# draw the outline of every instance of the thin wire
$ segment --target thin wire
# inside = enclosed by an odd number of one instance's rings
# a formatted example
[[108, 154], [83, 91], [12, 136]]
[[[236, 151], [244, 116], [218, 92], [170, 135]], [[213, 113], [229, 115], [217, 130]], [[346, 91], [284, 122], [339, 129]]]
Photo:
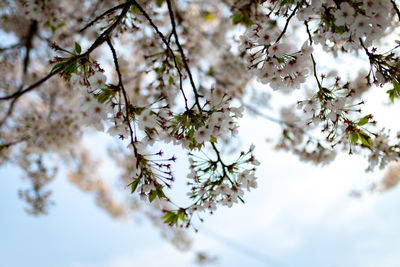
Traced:
[[227, 238], [207, 228], [203, 227], [202, 227], [200, 232], [198, 233], [202, 233], [208, 237], [209, 237], [219, 242], [244, 255], [252, 258], [261, 262], [267, 266], [276, 267], [289, 267], [289, 266], [278, 261], [266, 255], [265, 254], [255, 250], [254, 249], [241, 244], [237, 242]]

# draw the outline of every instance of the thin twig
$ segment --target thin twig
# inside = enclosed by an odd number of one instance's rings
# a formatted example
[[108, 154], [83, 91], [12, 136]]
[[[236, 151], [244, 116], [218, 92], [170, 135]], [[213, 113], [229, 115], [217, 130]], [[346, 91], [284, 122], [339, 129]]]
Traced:
[[[23, 80], [24, 82], [30, 60], [30, 52], [32, 48], [33, 39], [37, 31], [38, 24], [36, 20], [35, 20], [31, 23], [29, 31], [26, 38], [25, 39], [24, 43], [25, 49], [25, 56], [23, 61], [23, 65], [22, 82]], [[17, 97], [13, 99], [12, 100], [7, 111], [5, 115], [0, 121], [0, 127], [4, 124], [11, 115], [18, 99], [18, 97]], [[22, 91], [23, 87], [23, 85], [21, 85], [17, 91], [18, 92]]]
[[[138, 159], [138, 154], [137, 149], [135, 145], [136, 137], [136, 135], [134, 139], [134, 133], [132, 127], [130, 123], [129, 114], [129, 109], [130, 105], [126, 90], [125, 90], [122, 79], [122, 76], [119, 65], [116, 51], [109, 38], [107, 38], [106, 41], [112, 53], [114, 63], [116, 72], [117, 72], [118, 78], [118, 86], [122, 91], [125, 104], [125, 113], [126, 111], [125, 118], [124, 118], [129, 128], [130, 132], [131, 144], [133, 148], [135, 157]], [[139, 160], [137, 160], [137, 166], [135, 167], [138, 167]]]
[[8, 50], [16, 49], [24, 47], [24, 44], [20, 43], [18, 43], [5, 47], [0, 48], [0, 53]]
[[[313, 74], [316, 81], [318, 85], [320, 91], [322, 88], [322, 86], [320, 81], [319, 80], [317, 73], [316, 66], [316, 62], [312, 53], [310, 55], [312, 61], [313, 67]], [[307, 21], [304, 22], [309, 39], [310, 45], [314, 44], [313, 43], [312, 36], [310, 31], [309, 26]]]
[[189, 67], [182, 47], [180, 43], [178, 35], [176, 31], [176, 26], [175, 19], [172, 7], [171, 2], [170, 0], [166, 0], [167, 3], [170, 17], [172, 26], [172, 31], [177, 45], [181, 55], [183, 63], [187, 73], [188, 73], [189, 78], [195, 97], [195, 102], [200, 112], [201, 112], [202, 109], [199, 102], [200, 95], [198, 94], [193, 78], [192, 74]]
[[177, 70], [180, 81], [180, 90], [183, 96], [185, 103], [185, 107], [187, 111], [188, 109], [187, 102], [187, 98], [184, 92], [183, 87], [183, 75], [180, 69], [175, 55], [174, 52], [170, 46], [169, 42], [161, 31], [160, 31], [151, 18], [143, 8], [137, 1], [133, 0], [133, 3], [139, 10], [148, 21], [153, 28], [159, 36], [167, 48], [173, 59], [176, 70]]
[[275, 42], [275, 44], [279, 42], [286, 32], [290, 21], [291, 19], [295, 14], [298, 8], [298, 6], [296, 6], [289, 17], [287, 18], [286, 23], [283, 30], [282, 31]]
[[10, 95], [2, 97], [0, 97], [0, 101], [13, 99], [14, 98], [18, 98], [24, 94], [34, 89], [38, 86], [45, 82], [52, 77], [63, 70], [63, 68], [60, 68], [56, 70], [52, 72], [51, 72], [44, 77], [39, 80], [33, 84], [24, 89], [20, 91], [18, 91]]
[[81, 33], [87, 29], [88, 28], [94, 25], [94, 24], [105, 16], [119, 9], [123, 8], [126, 4], [127, 3], [124, 3], [109, 9], [94, 19], [83, 28], [78, 31]]

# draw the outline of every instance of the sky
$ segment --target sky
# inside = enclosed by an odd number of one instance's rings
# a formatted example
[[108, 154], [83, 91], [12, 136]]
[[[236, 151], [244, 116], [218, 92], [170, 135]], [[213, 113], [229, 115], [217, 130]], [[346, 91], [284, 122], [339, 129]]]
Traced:
[[[148, 266], [194, 266], [194, 252], [204, 252], [217, 257], [217, 266], [283, 266], [303, 267], [318, 266], [342, 267], [397, 266], [400, 261], [400, 237], [398, 205], [400, 201], [399, 187], [381, 194], [367, 192], [360, 198], [349, 197], [349, 193], [355, 189], [365, 190], [372, 183], [382, 177], [382, 172], [366, 173], [367, 159], [341, 154], [335, 162], [325, 167], [316, 167], [310, 164], [300, 162], [292, 155], [271, 149], [272, 144], [265, 142], [266, 134], [280, 130], [270, 123], [261, 124], [259, 120], [245, 118], [241, 123], [243, 147], [256, 142], [256, 154], [261, 163], [258, 173], [258, 188], [245, 195], [246, 204], [238, 204], [230, 208], [219, 208], [214, 215], [205, 217], [205, 222], [196, 224], [200, 233], [191, 233], [194, 248], [188, 252], [179, 251], [161, 237], [160, 232], [147, 221], [134, 219], [117, 221], [95, 206], [94, 198], [82, 192], [61, 176], [51, 184], [55, 204], [48, 215], [40, 217], [29, 216], [24, 211], [24, 204], [17, 196], [17, 190], [27, 185], [16, 170], [10, 166], [0, 170], [0, 266], [21, 267], [125, 267]], [[184, 178], [187, 170], [183, 165], [175, 176]]]

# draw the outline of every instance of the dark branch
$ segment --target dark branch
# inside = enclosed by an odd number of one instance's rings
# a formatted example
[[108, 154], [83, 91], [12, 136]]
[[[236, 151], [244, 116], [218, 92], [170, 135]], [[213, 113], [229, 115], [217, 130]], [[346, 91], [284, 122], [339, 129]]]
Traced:
[[176, 31], [176, 26], [174, 14], [172, 8], [171, 1], [167, 0], [167, 3], [170, 17], [172, 26], [172, 31], [177, 45], [181, 55], [183, 63], [187, 73], [188, 73], [189, 78], [195, 97], [195, 101], [198, 108], [201, 113], [202, 109], [199, 102], [200, 95], [198, 94], [193, 78], [192, 74], [189, 67], [182, 47], [180, 43], [178, 35]]
[[282, 37], [283, 37], [287, 30], [289, 23], [291, 19], [295, 14], [298, 8], [298, 6], [296, 6], [289, 17], [287, 18], [286, 23], [283, 30], [282, 30], [281, 34], [280, 34], [275, 42], [275, 44], [279, 42]]
[[0, 52], [3, 52], [9, 50], [22, 48], [24, 45], [21, 43], [18, 43], [5, 47], [0, 48]]
[[[25, 49], [25, 56], [23, 62], [23, 75], [22, 79], [24, 82], [24, 77], [27, 72], [28, 66], [30, 62], [30, 52], [32, 48], [33, 39], [38, 30], [38, 25], [37, 21], [33, 20], [31, 24], [26, 38], [25, 39], [24, 43]], [[15, 97], [11, 102], [7, 111], [5, 115], [0, 121], [0, 127], [4, 124], [6, 120], [10, 117], [12, 113], [16, 103], [19, 97]], [[21, 85], [19, 89], [16, 91], [18, 92], [22, 91], [23, 87], [23, 85]]]
[[2, 97], [0, 97], [0, 101], [13, 99], [14, 98], [18, 98], [24, 94], [30, 91], [31, 91], [40, 85], [45, 82], [52, 77], [63, 70], [63, 68], [60, 68], [48, 74], [44, 77], [33, 84], [24, 89], [20, 91], [18, 91], [10, 95]]
[[65, 67], [69, 65], [68, 63], [71, 63], [82, 58], [88, 57], [95, 49], [105, 42], [117, 25], [121, 22], [122, 18], [126, 15], [130, 7], [131, 3], [130, 1], [123, 4], [125, 5], [123, 10], [114, 23], [103, 32], [95, 41], [89, 48], [85, 53], [72, 57], [61, 67], [49, 73], [44, 77], [38, 81], [24, 89], [16, 92], [8, 96], [0, 97], [0, 101], [9, 100], [13, 98], [17, 98], [30, 91], [31, 91], [37, 87], [42, 84], [55, 75], [63, 71]]
[[[122, 91], [124, 99], [125, 105], [125, 118], [124, 118], [129, 128], [131, 141], [131, 144], [134, 150], [134, 154], [137, 159], [138, 159], [138, 153], [135, 144], [136, 136], [134, 139], [133, 135], [134, 135], [132, 127], [130, 121], [129, 116], [130, 112], [129, 111], [130, 105], [128, 97], [122, 81], [122, 76], [119, 65], [117, 54], [114, 47], [111, 42], [112, 41], [108, 38], [107, 37], [106, 41], [112, 53], [114, 63], [116, 72], [117, 72], [118, 78], [118, 86]], [[138, 167], [139, 160], [137, 160], [137, 166], [135, 167]]]
[[38, 22], [35, 20], [31, 23], [28, 34], [25, 41], [25, 48], [26, 48], [24, 61], [23, 64], [23, 73], [26, 74], [30, 59], [30, 52], [32, 48], [33, 39], [38, 29]]
[[100, 15], [94, 19], [83, 28], [78, 31], [81, 33], [87, 29], [88, 28], [94, 25], [94, 24], [105, 16], [112, 13], [113, 12], [124, 7], [127, 4], [125, 3], [124, 3], [107, 10]]
[[[187, 101], [187, 99], [183, 89], [183, 75], [180, 69], [175, 55], [174, 52], [170, 46], [170, 42], [166, 39], [164, 35], [158, 28], [154, 23], [150, 16], [147, 13], [142, 7], [141, 5], [134, 0], [133, 1], [133, 3], [139, 10], [148, 21], [153, 28], [159, 36], [167, 48], [173, 59], [175, 67], [178, 73], [180, 81], [180, 90], [183, 96], [185, 102], [185, 106], [186, 110], [188, 110]], [[170, 35], [169, 39], [173, 35]]]
[[[319, 80], [317, 73], [316, 66], [316, 62], [312, 53], [310, 54], [313, 66], [313, 74], [316, 81], [318, 85], [320, 91], [322, 88], [322, 86], [320, 81]], [[306, 20], [304, 23], [306, 27], [306, 29], [309, 39], [309, 40], [311, 46], [313, 42], [311, 33], [309, 27], [308, 23]]]
[[391, 2], [399, 19], [400, 21], [400, 11], [395, 2], [393, 1], [395, 0], [391, 0]]

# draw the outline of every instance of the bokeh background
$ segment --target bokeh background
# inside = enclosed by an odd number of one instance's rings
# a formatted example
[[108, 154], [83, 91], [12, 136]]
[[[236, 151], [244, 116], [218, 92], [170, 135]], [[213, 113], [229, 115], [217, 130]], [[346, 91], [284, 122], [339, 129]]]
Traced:
[[[279, 126], [267, 121], [246, 116], [241, 121], [240, 137], [244, 148], [252, 143], [256, 144], [256, 154], [261, 164], [257, 172], [258, 188], [245, 195], [246, 204], [237, 204], [230, 208], [220, 207], [213, 216], [204, 216], [205, 223], [195, 223], [200, 232], [189, 231], [193, 239], [192, 249], [182, 253], [161, 237], [159, 229], [153, 227], [149, 221], [135, 217], [124, 221], [115, 220], [96, 206], [93, 197], [82, 192], [61, 175], [51, 184], [55, 204], [47, 216], [33, 217], [24, 212], [25, 203], [18, 199], [17, 190], [26, 185], [18, 171], [11, 166], [0, 169], [0, 266], [11, 267], [92, 267], [195, 266], [195, 253], [200, 252], [216, 257], [215, 266], [291, 266], [295, 267], [326, 266], [350, 266], [355, 267], [400, 266], [400, 217], [399, 213], [400, 193], [398, 187], [384, 193], [370, 192], [369, 187], [383, 176], [383, 172], [366, 173], [367, 161], [361, 156], [351, 156], [344, 152], [331, 165], [320, 167], [301, 162], [294, 156], [287, 153], [274, 151], [273, 144], [266, 141], [266, 136], [277, 136], [280, 130]], [[174, 169], [179, 183], [172, 193], [179, 199], [184, 197], [184, 182], [187, 172], [187, 165], [181, 164]], [[388, 112], [380, 117], [389, 123], [395, 116], [394, 107], [389, 107]], [[380, 97], [372, 97], [376, 104], [388, 102], [383, 93]], [[362, 193], [361, 197], [351, 196], [354, 189]], [[99, 136], [90, 140], [95, 143], [105, 137]], [[128, 190], [114, 183], [121, 191]]]

